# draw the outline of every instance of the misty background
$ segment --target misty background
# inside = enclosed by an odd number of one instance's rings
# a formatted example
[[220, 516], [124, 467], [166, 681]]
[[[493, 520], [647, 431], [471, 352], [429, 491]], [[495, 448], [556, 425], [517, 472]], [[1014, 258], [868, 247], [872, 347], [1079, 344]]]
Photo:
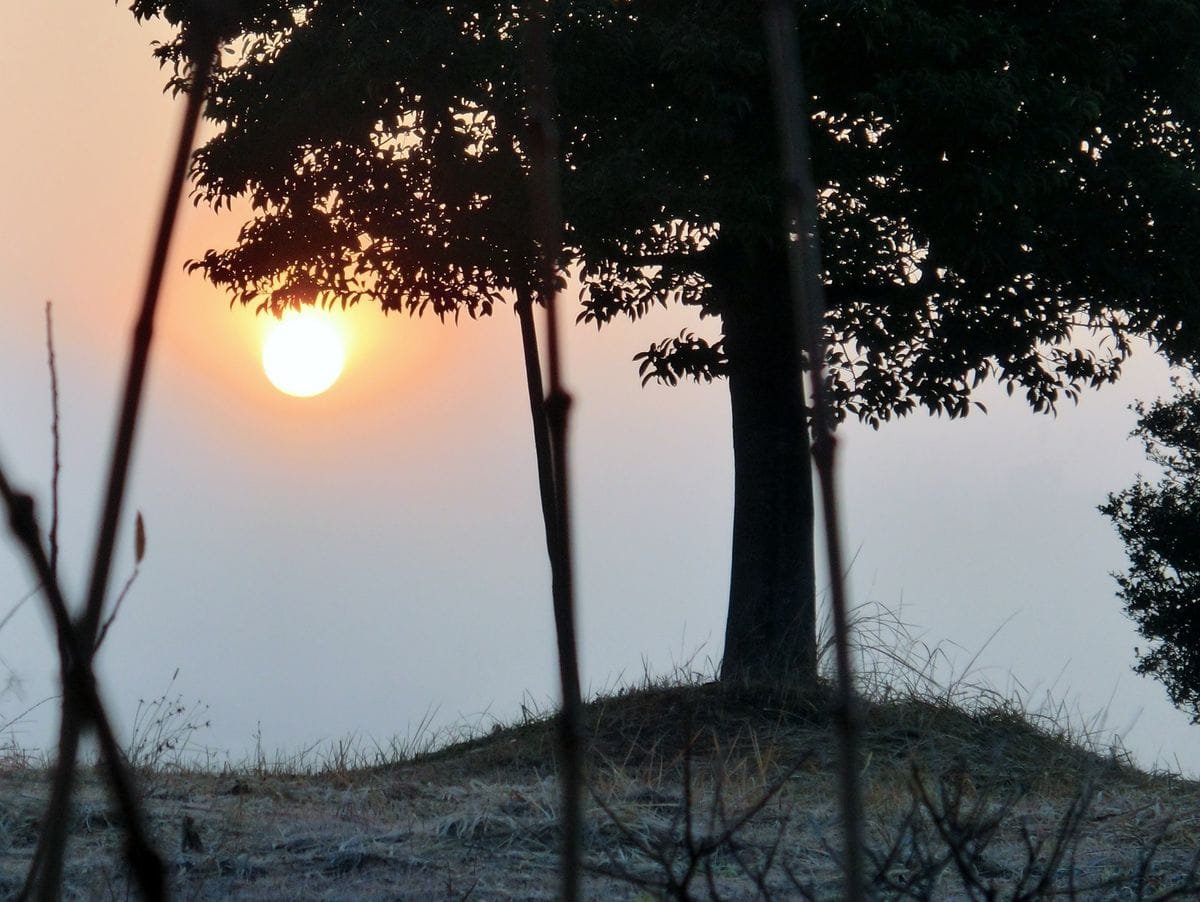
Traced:
[[[112, 597], [133, 567], [132, 514], [142, 510], [148, 531], [147, 559], [97, 662], [115, 722], [129, 727], [139, 700], [171, 692], [207, 706], [211, 725], [193, 739], [238, 762], [255, 746], [288, 751], [352, 735], [369, 745], [411, 731], [429, 714], [434, 725], [488, 725], [519, 715], [521, 704], [552, 705], [556, 685], [549, 584], [516, 319], [507, 308], [489, 320], [451, 324], [355, 309], [347, 370], [333, 390], [312, 400], [286, 397], [268, 385], [257, 360], [267, 322], [181, 270], [184, 261], [231, 240], [243, 218], [188, 206], [180, 223], [159, 319]], [[1196, 733], [1159, 684], [1131, 673], [1138, 636], [1122, 612], [1110, 572], [1125, 568], [1123, 546], [1095, 506], [1150, 468], [1133, 439], [1131, 401], [1167, 394], [1169, 370], [1141, 348], [1121, 381], [1045, 418], [993, 388], [978, 395], [991, 412], [956, 422], [916, 415], [874, 431], [850, 422], [839, 431], [851, 597], [895, 610], [928, 643], [944, 642], [951, 670], [1028, 698], [1035, 710], [1050, 698], [1079, 723], [1114, 730], [1142, 763], [1200, 774]], [[53, 300], [62, 407], [63, 583], [76, 596], [85, 582], [129, 336], [180, 108], [161, 89], [167, 77], [151, 58], [149, 42], [166, 34], [140, 26], [120, 6], [66, 0], [6, 7], [0, 32], [1, 168], [7, 187], [0, 234], [0, 458], [20, 487], [36, 492], [47, 523], [51, 448], [43, 305]], [[636, 326], [570, 329], [566, 376], [574, 396], [574, 510], [583, 682], [593, 693], [683, 664], [710, 671], [720, 654], [727, 593], [732, 482], [728, 397], [724, 384], [641, 388], [631, 355], [685, 326], [713, 336], [715, 324], [662, 310]], [[56, 705], [22, 712], [57, 692], [57, 657], [41, 598], [33, 598], [0, 631], [0, 722], [21, 746], [50, 747], [57, 724]], [[0, 617], [34, 582], [14, 544], [0, 541]]]

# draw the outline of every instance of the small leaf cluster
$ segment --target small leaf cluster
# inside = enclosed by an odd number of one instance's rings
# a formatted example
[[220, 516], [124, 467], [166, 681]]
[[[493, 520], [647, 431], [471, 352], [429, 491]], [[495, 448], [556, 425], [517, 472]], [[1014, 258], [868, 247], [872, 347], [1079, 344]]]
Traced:
[[639, 370], [643, 387], [652, 380], [674, 386], [683, 378], [690, 378], [696, 381], [710, 382], [725, 374], [727, 362], [723, 347], [723, 341], [710, 342], [685, 329], [678, 336], [653, 343], [647, 350], [634, 355], [634, 361], [640, 360]]
[[1121, 600], [1149, 647], [1137, 650], [1137, 671], [1163, 682], [1174, 705], [1190, 714], [1193, 723], [1200, 723], [1200, 542], [1196, 542], [1200, 531], [1200, 389], [1195, 385], [1185, 388], [1177, 381], [1173, 399], [1156, 401], [1148, 408], [1139, 403], [1135, 408], [1140, 418], [1133, 434], [1142, 440], [1149, 459], [1163, 470], [1156, 485], [1139, 476], [1134, 485], [1110, 496], [1100, 510], [1113, 521], [1124, 543], [1130, 564], [1126, 573], [1116, 575]]

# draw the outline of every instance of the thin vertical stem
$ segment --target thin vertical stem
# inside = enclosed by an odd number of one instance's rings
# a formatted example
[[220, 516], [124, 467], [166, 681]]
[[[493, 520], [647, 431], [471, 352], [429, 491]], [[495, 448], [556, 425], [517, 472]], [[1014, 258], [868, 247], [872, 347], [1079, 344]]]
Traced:
[[576, 902], [580, 896], [582, 845], [582, 786], [583, 782], [582, 707], [576, 639], [570, 530], [568, 424], [571, 400], [562, 383], [562, 355], [557, 316], [558, 260], [563, 229], [558, 174], [558, 141], [549, 40], [550, 30], [546, 17], [547, 0], [531, 0], [525, 49], [527, 77], [526, 88], [529, 121], [530, 195], [534, 234], [539, 246], [539, 293], [547, 308], [548, 393], [545, 406], [554, 463], [557, 539], [552, 550], [555, 562], [552, 566], [553, 597], [562, 701], [558, 721], [562, 809], [560, 817], [563, 833], [561, 898], [566, 902]]
[[59, 485], [61, 466], [60, 401], [52, 322], [52, 302], [47, 300], [45, 307], [47, 361], [50, 378], [51, 409], [52, 465], [50, 485], [51, 509], [51, 519], [48, 532], [49, 562], [51, 574], [57, 575], [59, 551], [58, 533], [59, 519]]
[[[50, 574], [57, 579], [59, 574], [59, 476], [61, 472], [61, 439], [59, 431], [59, 367], [54, 352], [54, 321], [48, 300], [46, 306], [46, 365], [50, 372], [50, 514], [50, 525], [47, 535]], [[71, 661], [71, 655], [64, 640], [65, 633], [59, 631], [59, 650], [60, 680], [66, 699], [66, 688], [68, 677], [67, 668]]]
[[836, 441], [833, 431], [834, 420], [825, 384], [824, 300], [815, 185], [811, 171], [803, 75], [796, 44], [797, 33], [791, 0], [766, 0], [764, 17], [784, 171], [787, 241], [791, 292], [798, 332], [797, 344], [807, 352], [813, 403], [813, 454], [821, 492], [835, 638], [837, 677], [835, 715], [840, 743], [839, 782], [845, 839], [845, 899], [854, 902], [864, 899], [863, 876], [863, 822], [861, 789], [858, 778], [858, 715], [853, 683], [836, 477]]

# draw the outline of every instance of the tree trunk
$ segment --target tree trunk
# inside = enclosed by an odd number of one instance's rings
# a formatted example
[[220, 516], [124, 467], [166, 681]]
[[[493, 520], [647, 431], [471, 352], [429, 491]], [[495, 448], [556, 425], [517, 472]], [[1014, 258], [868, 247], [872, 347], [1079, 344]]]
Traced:
[[816, 676], [814, 513], [809, 430], [807, 426], [789, 300], [783, 283], [761, 277], [741, 285], [741, 304], [731, 304], [723, 316], [732, 417], [735, 483], [730, 593], [721, 680], [810, 687]]

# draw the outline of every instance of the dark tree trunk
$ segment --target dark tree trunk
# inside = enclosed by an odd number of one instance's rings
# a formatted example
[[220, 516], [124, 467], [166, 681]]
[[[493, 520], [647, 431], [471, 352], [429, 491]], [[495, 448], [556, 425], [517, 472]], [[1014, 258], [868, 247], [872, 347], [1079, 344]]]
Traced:
[[816, 673], [814, 518], [810, 444], [786, 283], [759, 276], [740, 285], [741, 304], [731, 304], [723, 316], [731, 401], [735, 483], [730, 594], [721, 677], [723, 681], [765, 682], [777, 685], [812, 686]]

